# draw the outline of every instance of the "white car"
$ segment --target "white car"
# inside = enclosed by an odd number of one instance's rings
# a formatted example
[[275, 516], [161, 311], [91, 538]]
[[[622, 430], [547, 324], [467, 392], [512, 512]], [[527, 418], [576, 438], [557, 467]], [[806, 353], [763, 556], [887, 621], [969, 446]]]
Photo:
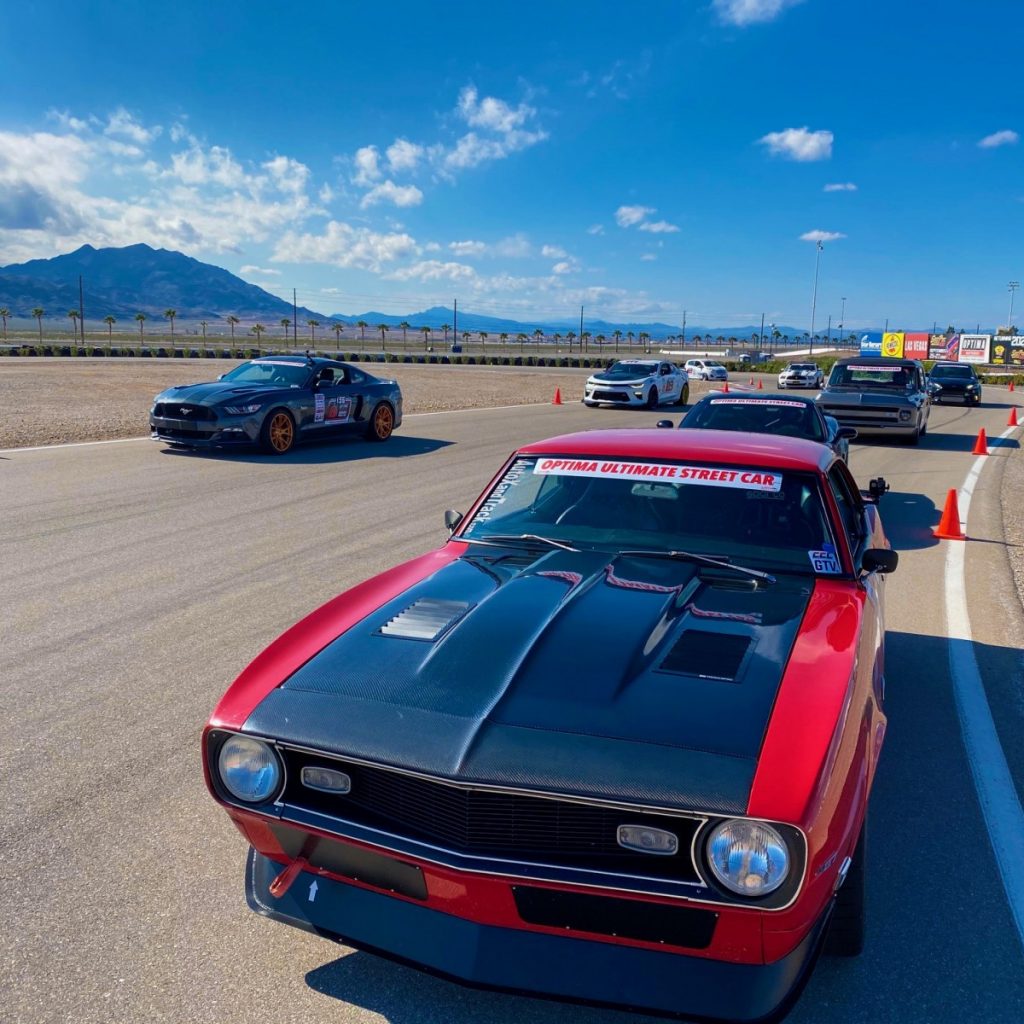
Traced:
[[778, 387], [781, 389], [803, 387], [807, 387], [821, 390], [824, 384], [824, 376], [820, 367], [814, 363], [790, 363], [778, 376]]
[[676, 405], [689, 403], [689, 385], [686, 375], [673, 363], [655, 360], [618, 360], [606, 370], [592, 375], [586, 382], [583, 403], [588, 406], [613, 405], [654, 408], [662, 404]]
[[685, 364], [685, 371], [688, 378], [709, 381], [728, 381], [728, 371], [721, 363], [707, 359], [690, 359]]

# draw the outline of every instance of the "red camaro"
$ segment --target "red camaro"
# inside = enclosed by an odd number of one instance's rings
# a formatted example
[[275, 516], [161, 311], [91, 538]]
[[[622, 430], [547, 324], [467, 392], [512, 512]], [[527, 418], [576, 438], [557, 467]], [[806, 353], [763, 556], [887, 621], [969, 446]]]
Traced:
[[830, 448], [809, 441], [714, 431], [604, 430], [556, 437], [515, 451], [466, 516], [446, 514], [451, 536], [441, 548], [358, 585], [308, 616], [257, 657], [222, 698], [203, 735], [207, 785], [251, 845], [246, 881], [247, 901], [257, 913], [469, 983], [696, 1016], [749, 1021], [787, 1009], [821, 948], [850, 956], [862, 946], [865, 812], [887, 723], [883, 710], [883, 575], [896, 567], [876, 509], [882, 481], [864, 496]]

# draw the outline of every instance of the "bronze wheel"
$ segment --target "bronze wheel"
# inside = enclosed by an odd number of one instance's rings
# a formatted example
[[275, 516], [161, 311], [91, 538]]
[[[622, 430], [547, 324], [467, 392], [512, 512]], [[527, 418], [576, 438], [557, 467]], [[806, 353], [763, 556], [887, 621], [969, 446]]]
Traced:
[[285, 409], [274, 410], [265, 420], [261, 432], [261, 442], [265, 451], [275, 455], [282, 455], [290, 451], [294, 444], [295, 438], [295, 426], [293, 418]]
[[373, 413], [367, 434], [368, 439], [380, 442], [387, 441], [393, 432], [395, 418], [393, 408], [386, 402], [380, 402]]

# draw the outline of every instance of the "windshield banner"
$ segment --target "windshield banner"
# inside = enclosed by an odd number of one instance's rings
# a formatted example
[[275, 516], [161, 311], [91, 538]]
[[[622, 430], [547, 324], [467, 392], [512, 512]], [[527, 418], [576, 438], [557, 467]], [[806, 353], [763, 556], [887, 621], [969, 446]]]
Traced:
[[680, 483], [737, 488], [749, 490], [779, 492], [784, 478], [781, 473], [764, 470], [745, 470], [716, 467], [685, 466], [681, 465], [563, 458], [539, 458], [534, 469], [534, 473], [596, 478], [666, 480]]

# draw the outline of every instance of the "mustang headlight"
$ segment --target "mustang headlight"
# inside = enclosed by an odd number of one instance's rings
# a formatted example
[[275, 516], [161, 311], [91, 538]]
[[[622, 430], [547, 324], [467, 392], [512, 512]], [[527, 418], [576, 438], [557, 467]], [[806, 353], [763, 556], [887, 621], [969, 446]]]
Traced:
[[780, 834], [768, 824], [742, 819], [733, 819], [721, 823], [713, 829], [707, 842], [707, 858], [715, 878], [730, 891], [745, 896], [756, 897], [765, 895], [777, 889], [785, 880], [789, 873], [790, 857], [785, 843]]
[[261, 407], [263, 403], [253, 403], [239, 406], [224, 406], [224, 411], [232, 415], [248, 415], [257, 412]]
[[222, 745], [218, 758], [218, 770], [221, 781], [229, 792], [239, 801], [255, 804], [264, 803], [277, 792], [282, 780], [282, 769], [276, 755], [268, 743], [248, 736], [234, 735]]

